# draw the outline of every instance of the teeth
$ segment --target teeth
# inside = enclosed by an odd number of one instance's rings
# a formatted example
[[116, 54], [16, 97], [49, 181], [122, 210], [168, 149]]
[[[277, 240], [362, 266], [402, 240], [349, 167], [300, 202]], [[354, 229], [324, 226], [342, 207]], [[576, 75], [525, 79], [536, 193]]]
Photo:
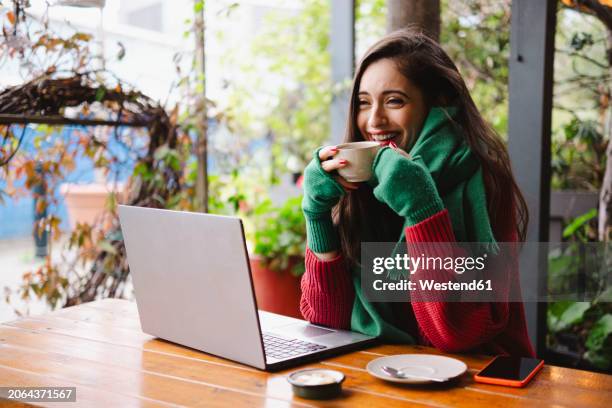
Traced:
[[376, 141], [383, 141], [388, 140], [396, 136], [398, 134], [394, 133], [390, 133], [386, 134], [382, 134], [372, 135], [372, 138]]

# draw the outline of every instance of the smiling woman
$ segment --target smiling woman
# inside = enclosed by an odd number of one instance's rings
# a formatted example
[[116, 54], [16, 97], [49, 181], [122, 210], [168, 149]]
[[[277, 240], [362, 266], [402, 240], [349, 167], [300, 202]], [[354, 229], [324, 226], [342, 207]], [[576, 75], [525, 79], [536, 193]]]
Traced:
[[[420, 255], [427, 242], [472, 242], [484, 252], [498, 253], [498, 242], [515, 242], [523, 239], [527, 221], [526, 205], [513, 177], [506, 148], [498, 136], [480, 115], [456, 66], [438, 44], [423, 34], [414, 30], [402, 30], [387, 35], [368, 50], [357, 67], [352, 90], [345, 142], [377, 141], [386, 146], [379, 149], [373, 162], [371, 179], [363, 183], [350, 183], [335, 172], [349, 165], [348, 161], [337, 157], [338, 149], [332, 145], [319, 149], [304, 173], [304, 196], [302, 204], [307, 230], [306, 271], [302, 281], [301, 311], [305, 318], [315, 323], [354, 330], [395, 342], [428, 344], [448, 352], [469, 350], [492, 354], [534, 355], [528, 338], [522, 302], [505, 301], [509, 292], [519, 287], [517, 257], [500, 267], [503, 282], [498, 287], [500, 302], [456, 303], [441, 301], [417, 301], [419, 294], [407, 295], [404, 302], [372, 302], [363, 293], [361, 279], [361, 246], [363, 242], [395, 242]], [[458, 270], [422, 268], [409, 278], [417, 281], [421, 275], [432, 277], [432, 283], [454, 281]]]
[[427, 107], [420, 89], [413, 84], [408, 78], [400, 73], [396, 63], [391, 59], [385, 58], [372, 63], [365, 71], [360, 83], [357, 123], [361, 135], [368, 140], [374, 140], [388, 143], [392, 142], [405, 151], [409, 151], [416, 140], [416, 136], [421, 128], [427, 114]]

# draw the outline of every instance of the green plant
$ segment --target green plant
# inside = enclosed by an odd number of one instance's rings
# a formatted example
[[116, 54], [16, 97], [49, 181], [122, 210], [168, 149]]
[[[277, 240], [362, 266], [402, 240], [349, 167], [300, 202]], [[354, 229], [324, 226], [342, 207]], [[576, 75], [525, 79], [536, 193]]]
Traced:
[[594, 302], [563, 301], [550, 303], [547, 313], [548, 330], [549, 328], [548, 342], [550, 346], [554, 346], [558, 350], [565, 350], [574, 353], [594, 366], [602, 370], [612, 370], [612, 310], [609, 303], [612, 291], [607, 291], [599, 296]]
[[253, 252], [262, 257], [262, 261], [265, 266], [276, 271], [282, 271], [290, 267], [292, 275], [301, 276], [304, 272], [304, 265], [303, 258], [305, 250], [306, 238], [305, 222], [301, 209], [301, 196], [290, 198], [279, 206], [275, 206], [271, 200], [267, 199], [258, 204], [253, 210], [251, 218], [253, 231], [249, 234], [253, 244]]
[[551, 148], [552, 152], [551, 165], [552, 172], [551, 185], [554, 190], [578, 190], [597, 191], [601, 186], [605, 169], [607, 140], [605, 139], [596, 122], [592, 120], [583, 120], [576, 116], [563, 125], [553, 138]]
[[584, 214], [577, 217], [565, 227], [562, 236], [567, 239], [572, 237], [579, 238], [576, 240], [583, 242], [588, 242], [589, 233], [593, 234], [592, 228], [589, 228], [589, 222], [597, 217], [597, 209], [592, 209]]
[[597, 238], [595, 226], [597, 211], [593, 209], [571, 221], [563, 231], [563, 236], [567, 241], [550, 253], [548, 267], [548, 288], [550, 296], [562, 295], [567, 298], [569, 294], [573, 299], [550, 302], [547, 309], [547, 344], [550, 349], [573, 356], [577, 365], [586, 360], [590, 365], [602, 370], [612, 370], [612, 302], [612, 288], [607, 286], [608, 264], [610, 244], [595, 242]]

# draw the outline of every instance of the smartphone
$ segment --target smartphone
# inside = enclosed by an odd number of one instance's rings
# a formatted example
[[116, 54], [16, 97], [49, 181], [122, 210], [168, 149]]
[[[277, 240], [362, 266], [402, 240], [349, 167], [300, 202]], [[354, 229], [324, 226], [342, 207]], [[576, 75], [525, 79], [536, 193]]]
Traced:
[[479, 372], [474, 376], [475, 381], [483, 383], [502, 385], [514, 387], [524, 387], [544, 365], [544, 361], [539, 359], [507, 356], [497, 356]]

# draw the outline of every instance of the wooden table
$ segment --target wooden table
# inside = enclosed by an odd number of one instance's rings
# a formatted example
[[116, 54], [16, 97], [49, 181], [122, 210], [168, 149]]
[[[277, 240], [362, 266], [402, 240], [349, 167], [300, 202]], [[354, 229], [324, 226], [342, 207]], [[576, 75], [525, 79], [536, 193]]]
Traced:
[[115, 407], [138, 406], [193, 406], [248, 407], [307, 406], [393, 407], [406, 406], [443, 407], [466, 406], [506, 407], [545, 406], [585, 407], [612, 406], [612, 376], [546, 365], [527, 388], [518, 389], [474, 383], [473, 374], [485, 364], [488, 358], [474, 355], [452, 355], [468, 364], [469, 371], [452, 385], [407, 386], [388, 383], [372, 377], [365, 371], [366, 363], [380, 356], [405, 353], [440, 353], [434, 349], [417, 346], [378, 346], [329, 359], [307, 366], [337, 369], [345, 373], [344, 393], [340, 398], [321, 402], [295, 398], [285, 378], [287, 372], [267, 373], [154, 338], [141, 332], [135, 303], [109, 299], [67, 308], [41, 316], [23, 318], [0, 325], [0, 386], [73, 386], [77, 388], [77, 403], [64, 403], [64, 406], [89, 406]]

